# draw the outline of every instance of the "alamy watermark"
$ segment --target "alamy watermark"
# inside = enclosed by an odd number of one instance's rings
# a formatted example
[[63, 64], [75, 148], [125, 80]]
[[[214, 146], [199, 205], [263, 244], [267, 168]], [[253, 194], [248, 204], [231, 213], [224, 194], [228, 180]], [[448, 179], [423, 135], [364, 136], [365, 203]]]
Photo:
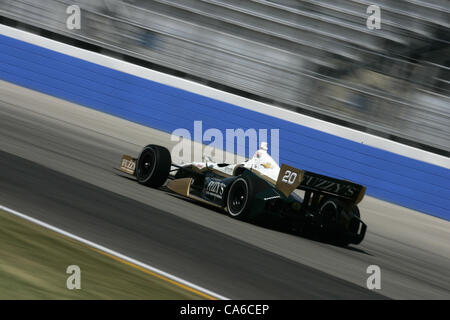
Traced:
[[[66, 13], [68, 16], [66, 20], [66, 25], [67, 29], [72, 30], [81, 30], [81, 10], [79, 5], [71, 5], [66, 8]], [[381, 29], [381, 8], [377, 5], [369, 5], [366, 10], [366, 13], [369, 14], [366, 21], [366, 25], [369, 30], [377, 29], [377, 30]]]
[[77, 289], [81, 289], [81, 270], [79, 266], [77, 265], [69, 265], [66, 270], [66, 273], [71, 275], [67, 278], [66, 283], [66, 285], [67, 289], [72, 290]]
[[[216, 128], [209, 128], [203, 132], [203, 121], [194, 121], [193, 126], [193, 131], [186, 128], [179, 128], [173, 131], [170, 140], [178, 143], [172, 149], [172, 157], [180, 159], [183, 163], [196, 162], [202, 162], [205, 156], [210, 158], [214, 158], [217, 163], [235, 163], [236, 159], [235, 155], [252, 157], [262, 142], [267, 142], [270, 149], [269, 153], [278, 164], [279, 160], [279, 129], [266, 129], [262, 128], [258, 129], [250, 128], [245, 130], [241, 128], [237, 128], [233, 129], [229, 128], [222, 131]], [[202, 144], [207, 144], [204, 148]]]
[[81, 28], [81, 11], [79, 6], [77, 5], [71, 5], [67, 7], [66, 12], [69, 15], [66, 20], [66, 25], [67, 29], [72, 30], [80, 30]]
[[369, 30], [380, 29], [381, 29], [381, 10], [379, 6], [375, 5], [371, 5], [367, 7], [366, 13], [370, 15], [367, 19], [366, 24], [366, 25]]
[[371, 275], [367, 278], [366, 284], [367, 288], [371, 290], [375, 289], [380, 290], [381, 288], [381, 270], [379, 266], [375, 265], [371, 265], [367, 267], [366, 273]]

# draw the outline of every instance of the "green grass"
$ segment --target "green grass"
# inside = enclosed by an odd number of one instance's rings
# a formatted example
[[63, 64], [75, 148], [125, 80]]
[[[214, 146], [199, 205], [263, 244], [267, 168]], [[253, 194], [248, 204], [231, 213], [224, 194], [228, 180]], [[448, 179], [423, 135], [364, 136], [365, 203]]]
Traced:
[[[74, 240], [65, 237], [6, 212], [0, 211], [0, 299], [202, 299], [202, 297], [181, 287], [131, 266], [116, 260]], [[65, 273], [68, 265], [78, 265], [81, 270], [81, 289], [69, 290], [66, 286], [67, 279], [70, 275]]]

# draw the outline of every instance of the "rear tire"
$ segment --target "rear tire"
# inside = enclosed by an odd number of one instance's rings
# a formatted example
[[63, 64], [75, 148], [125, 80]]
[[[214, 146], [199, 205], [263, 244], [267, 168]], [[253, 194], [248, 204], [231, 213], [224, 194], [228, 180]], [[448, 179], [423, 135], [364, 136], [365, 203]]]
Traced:
[[[337, 245], [344, 247], [348, 246], [351, 242], [345, 234], [339, 227], [338, 222], [339, 216], [343, 209], [343, 204], [338, 200], [333, 198], [325, 201], [320, 210], [322, 215], [323, 223], [322, 225], [325, 239], [332, 242]], [[359, 218], [360, 218], [360, 214], [359, 209], [356, 205], [351, 208], [353, 214]]]
[[253, 187], [251, 181], [242, 177], [238, 177], [231, 185], [227, 197], [227, 210], [229, 215], [233, 218], [245, 221], [249, 221], [249, 216], [251, 204], [253, 200]]
[[169, 151], [164, 147], [156, 145], [148, 145], [144, 147], [137, 161], [136, 171], [136, 175], [138, 183], [145, 185], [150, 187], [157, 188], [163, 185], [167, 179], [170, 171], [171, 165], [171, 156]]
[[342, 207], [340, 201], [334, 198], [330, 198], [325, 200], [322, 205], [319, 211], [321, 216], [321, 220], [322, 236], [323, 240], [334, 243], [340, 245], [341, 239], [339, 230], [338, 225], [338, 220]]
[[342, 210], [341, 203], [337, 200], [332, 198], [325, 201], [324, 202], [321, 207], [319, 211], [322, 218], [322, 226], [325, 230], [330, 231], [335, 229], [337, 224], [338, 215], [339, 215], [341, 208]]
[[360, 211], [357, 205], [355, 205], [352, 207], [352, 211], [355, 216], [359, 218], [360, 218]]

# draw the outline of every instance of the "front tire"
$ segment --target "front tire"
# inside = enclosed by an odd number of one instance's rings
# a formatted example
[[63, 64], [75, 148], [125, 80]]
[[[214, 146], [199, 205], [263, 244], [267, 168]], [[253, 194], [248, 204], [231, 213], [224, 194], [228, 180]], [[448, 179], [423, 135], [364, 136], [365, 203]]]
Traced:
[[157, 188], [163, 185], [167, 179], [170, 171], [171, 165], [171, 156], [169, 151], [164, 147], [156, 145], [147, 145], [142, 151], [137, 161], [136, 175], [138, 183], [145, 185], [150, 187]]
[[229, 215], [233, 218], [246, 221], [249, 219], [250, 208], [253, 200], [253, 187], [251, 181], [242, 177], [239, 177], [232, 183], [228, 192], [227, 199], [227, 210]]

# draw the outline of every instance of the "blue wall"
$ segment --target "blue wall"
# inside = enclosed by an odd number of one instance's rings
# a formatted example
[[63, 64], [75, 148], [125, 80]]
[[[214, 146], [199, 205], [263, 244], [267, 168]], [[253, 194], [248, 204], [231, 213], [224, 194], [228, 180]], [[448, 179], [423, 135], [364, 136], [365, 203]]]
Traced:
[[177, 128], [193, 129], [193, 120], [203, 120], [203, 130], [210, 128], [219, 128], [224, 134], [226, 128], [280, 129], [280, 162], [323, 174], [354, 181], [367, 186], [367, 194], [388, 201], [445, 219], [450, 221], [450, 170], [371, 147], [236, 106], [104, 67], [43, 48], [0, 35], [0, 78], [13, 83], [36, 90], [104, 112], [170, 133]]

